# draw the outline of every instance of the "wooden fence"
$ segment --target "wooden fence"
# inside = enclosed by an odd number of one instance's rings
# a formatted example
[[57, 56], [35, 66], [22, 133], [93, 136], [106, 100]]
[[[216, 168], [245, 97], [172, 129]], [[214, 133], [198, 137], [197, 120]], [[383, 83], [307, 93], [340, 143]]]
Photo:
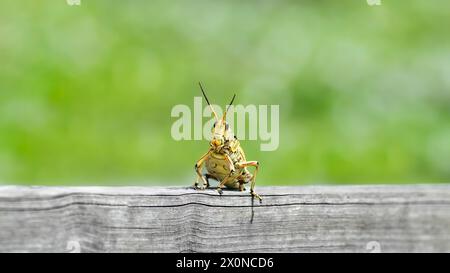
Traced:
[[221, 197], [212, 189], [197, 191], [189, 188], [171, 187], [38, 187], [0, 186], [0, 252], [450, 252], [450, 185], [411, 185], [405, 186], [316, 186], [294, 187], [256, 187], [263, 198], [262, 204], [252, 199], [248, 193], [225, 190]]

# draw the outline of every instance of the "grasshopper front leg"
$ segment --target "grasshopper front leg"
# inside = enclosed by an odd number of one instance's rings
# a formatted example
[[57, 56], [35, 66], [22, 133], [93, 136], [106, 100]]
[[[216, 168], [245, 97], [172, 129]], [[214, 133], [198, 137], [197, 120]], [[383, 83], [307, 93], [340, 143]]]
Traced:
[[225, 157], [228, 163], [228, 167], [230, 171], [230, 173], [226, 176], [223, 179], [219, 184], [217, 188], [218, 193], [221, 194], [222, 194], [222, 188], [228, 181], [229, 180], [233, 178], [232, 176], [235, 172], [235, 167], [231, 158], [226, 154], [225, 153]]
[[[197, 174], [197, 178], [195, 183], [194, 184], [194, 189], [205, 189], [208, 185], [208, 183], [204, 177], [201, 172], [203, 165], [205, 161], [209, 156], [211, 152], [211, 150], [210, 150], [200, 158], [195, 165], [194, 168]], [[203, 183], [203, 185], [199, 187], [198, 185], [199, 179], [201, 179]]]
[[248, 162], [238, 163], [237, 165], [238, 169], [252, 166], [255, 167], [255, 170], [251, 179], [251, 183], [250, 192], [252, 196], [258, 198], [261, 202], [262, 200], [262, 199], [258, 194], [254, 192], [255, 181], [259, 168], [259, 162], [257, 161], [246, 161]]

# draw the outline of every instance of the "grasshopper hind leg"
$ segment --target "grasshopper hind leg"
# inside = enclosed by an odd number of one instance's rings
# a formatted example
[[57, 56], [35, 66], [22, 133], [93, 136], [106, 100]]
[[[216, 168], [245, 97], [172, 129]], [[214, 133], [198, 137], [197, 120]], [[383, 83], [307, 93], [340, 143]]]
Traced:
[[253, 198], [257, 198], [261, 203], [262, 199], [261, 196], [254, 191], [256, 176], [258, 172], [259, 168], [259, 162], [257, 161], [246, 161], [248, 162], [243, 162], [237, 165], [241, 168], [254, 167], [255, 169], [250, 180], [251, 181], [250, 192], [250, 193]]

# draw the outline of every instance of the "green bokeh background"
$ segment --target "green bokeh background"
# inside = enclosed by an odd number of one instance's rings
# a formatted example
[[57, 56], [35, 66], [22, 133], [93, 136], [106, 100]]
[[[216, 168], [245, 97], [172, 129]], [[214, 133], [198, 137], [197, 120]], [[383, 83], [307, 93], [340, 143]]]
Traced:
[[450, 1], [383, 1], [381, 6], [369, 6], [365, 0], [330, 1], [141, 1], [81, 0], [81, 6], [70, 6], [64, 1], [1, 0], [0, 5], [0, 184], [84, 185], [191, 184], [194, 180], [193, 164], [208, 148], [207, 141], [174, 141], [169, 132], [174, 119], [170, 115], [172, 107], [178, 104], [192, 105], [194, 97], [200, 94], [196, 84], [200, 80], [206, 85], [212, 101], [224, 105], [235, 91], [238, 104], [280, 105], [280, 147], [274, 152], [259, 151], [260, 141], [241, 141], [248, 158], [262, 162], [257, 185], [273, 185], [327, 183], [415, 183], [450, 182]]

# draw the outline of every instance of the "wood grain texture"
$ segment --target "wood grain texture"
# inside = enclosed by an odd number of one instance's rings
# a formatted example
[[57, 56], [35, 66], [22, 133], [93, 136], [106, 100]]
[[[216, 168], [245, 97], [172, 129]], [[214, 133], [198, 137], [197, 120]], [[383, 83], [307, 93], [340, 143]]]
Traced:
[[243, 193], [225, 190], [223, 196], [218, 196], [215, 190], [196, 191], [190, 188], [170, 187], [36, 187], [6, 186], [0, 187], [0, 252], [64, 252], [78, 244], [80, 252], [367, 252], [380, 246], [381, 252], [450, 252], [450, 185], [415, 185], [411, 186], [316, 186], [294, 187], [257, 187], [258, 192], [264, 197], [262, 204], [249, 198], [248, 192]]

